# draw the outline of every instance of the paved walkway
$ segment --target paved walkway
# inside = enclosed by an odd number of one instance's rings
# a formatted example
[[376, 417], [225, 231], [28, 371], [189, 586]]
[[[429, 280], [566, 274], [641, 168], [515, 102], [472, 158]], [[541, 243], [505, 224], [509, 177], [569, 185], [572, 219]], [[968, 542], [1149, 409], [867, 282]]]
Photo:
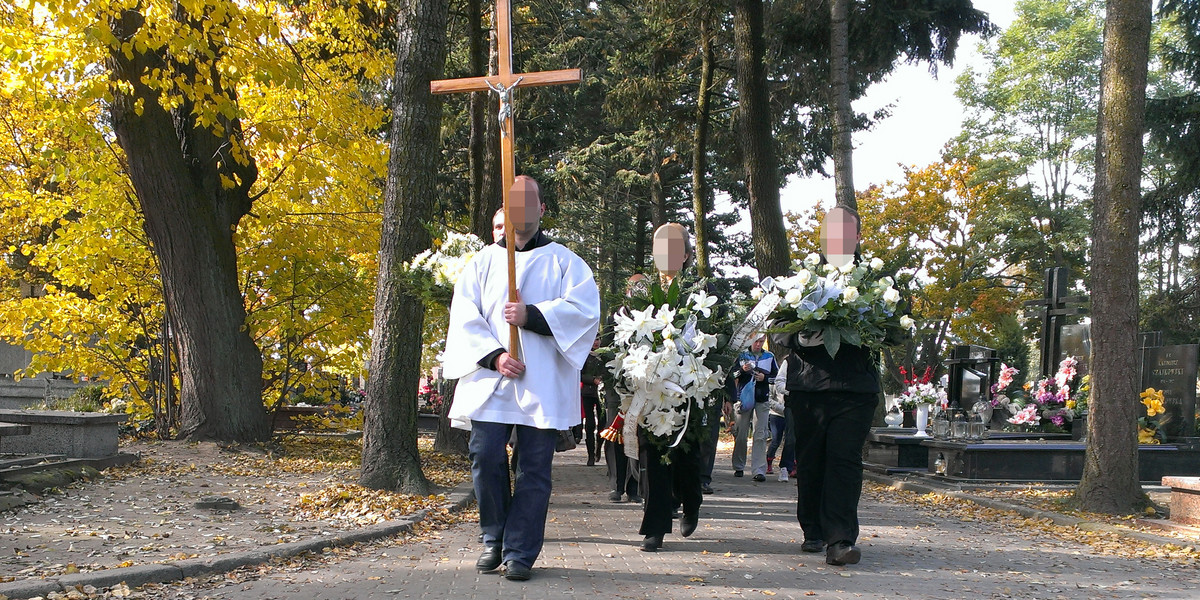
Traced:
[[608, 502], [604, 467], [585, 467], [585, 451], [579, 449], [557, 456], [546, 544], [530, 582], [511, 582], [496, 574], [476, 574], [473, 564], [481, 549], [476, 523], [463, 523], [416, 543], [379, 542], [362, 546], [352, 555], [294, 568], [275, 568], [237, 575], [228, 581], [166, 585], [147, 592], [150, 598], [292, 599], [503, 598], [559, 599], [566, 598], [642, 599], [728, 598], [919, 599], [995, 598], [1050, 599], [1135, 598], [1200, 599], [1200, 569], [1157, 559], [1134, 560], [1098, 554], [1089, 546], [1057, 538], [1034, 527], [1016, 525], [1020, 517], [966, 521], [936, 519], [907, 503], [895, 502], [895, 493], [878, 487], [862, 502], [863, 562], [852, 567], [827, 567], [823, 554], [799, 553], [800, 531], [794, 517], [795, 485], [770, 479], [761, 483], [731, 476], [727, 454], [719, 456], [714, 495], [704, 497], [699, 530], [688, 540], [671, 534], [659, 553], [638, 551], [640, 506]]

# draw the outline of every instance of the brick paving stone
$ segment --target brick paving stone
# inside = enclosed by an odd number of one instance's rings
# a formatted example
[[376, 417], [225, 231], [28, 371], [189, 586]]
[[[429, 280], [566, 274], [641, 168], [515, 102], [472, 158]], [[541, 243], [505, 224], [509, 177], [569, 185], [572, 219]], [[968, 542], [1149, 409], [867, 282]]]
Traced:
[[795, 518], [795, 483], [733, 478], [727, 452], [718, 456], [713, 495], [705, 496], [698, 530], [691, 538], [669, 535], [661, 552], [640, 552], [639, 505], [608, 502], [604, 466], [585, 467], [586, 453], [579, 449], [557, 456], [546, 543], [530, 582], [509, 582], [498, 574], [476, 574], [473, 564], [480, 550], [477, 523], [463, 523], [417, 543], [371, 545], [359, 556], [329, 561], [298, 572], [277, 569], [251, 580], [219, 586], [181, 584], [155, 590], [155, 597], [245, 600], [321, 598], [370, 599], [422, 598], [427, 599], [689, 599], [694, 598], [885, 599], [1052, 599], [1135, 598], [1192, 599], [1200, 597], [1200, 569], [1161, 560], [1134, 560], [1097, 554], [1088, 546], [1000, 522], [935, 520], [911, 505], [895, 502], [886, 492], [867, 496], [861, 506], [863, 562], [849, 567], [826, 566], [823, 554], [799, 553], [801, 533]]

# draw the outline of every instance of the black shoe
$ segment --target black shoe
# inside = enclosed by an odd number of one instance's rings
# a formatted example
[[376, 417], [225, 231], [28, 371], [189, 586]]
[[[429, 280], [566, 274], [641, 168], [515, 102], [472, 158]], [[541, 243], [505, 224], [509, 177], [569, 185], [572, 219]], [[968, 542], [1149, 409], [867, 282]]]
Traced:
[[594, 466], [596, 461], [594, 457], [589, 456], [588, 460], [587, 461], [587, 466]]
[[702, 493], [705, 494], [713, 494], [714, 492], [712, 487], [708, 484], [702, 484], [701, 489]]
[[526, 581], [530, 579], [532, 575], [531, 568], [514, 561], [507, 562], [504, 575], [507, 580], [514, 581]]
[[734, 472], [734, 476], [737, 477], [743, 477], [744, 474], [742, 470], [737, 470]]
[[631, 503], [642, 504], [643, 500], [640, 496], [636, 495], [629, 495], [627, 500]]
[[805, 540], [801, 545], [801, 552], [814, 553], [823, 551], [826, 545], [824, 541], [819, 539], [812, 540]]
[[479, 572], [490, 572], [498, 569], [502, 561], [502, 549], [498, 546], [488, 548], [481, 554], [476, 563], [476, 567]]
[[861, 553], [859, 549], [854, 546], [844, 542], [840, 542], [829, 547], [827, 551], [826, 564], [838, 566], [849, 564], [857, 564], [861, 558]]
[[647, 552], [654, 552], [661, 548], [663, 544], [663, 535], [658, 535], [656, 536], [646, 535], [641, 545], [641, 550]]
[[698, 514], [689, 515], [686, 511], [680, 518], [680, 532], [683, 537], [689, 537], [696, 530], [698, 523]]
[[756, 482], [764, 482], [766, 479], [765, 475], [761, 474], [755, 474], [752, 479]]
[[614, 502], [622, 502], [622, 493], [619, 491], [611, 491], [608, 495], [608, 500]]

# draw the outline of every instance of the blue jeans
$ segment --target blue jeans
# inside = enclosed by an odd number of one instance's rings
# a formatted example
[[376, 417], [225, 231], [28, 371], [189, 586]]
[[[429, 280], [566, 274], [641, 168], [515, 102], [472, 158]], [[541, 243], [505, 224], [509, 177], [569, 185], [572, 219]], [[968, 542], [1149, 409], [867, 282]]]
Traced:
[[[558, 432], [519, 425], [473, 421], [469, 446], [473, 484], [478, 504], [484, 544], [488, 547], [501, 547], [503, 562], [513, 561], [531, 568], [543, 547], [546, 518], [551, 490], [551, 469]], [[506, 445], [515, 427], [517, 454], [514, 483], [511, 489]]]

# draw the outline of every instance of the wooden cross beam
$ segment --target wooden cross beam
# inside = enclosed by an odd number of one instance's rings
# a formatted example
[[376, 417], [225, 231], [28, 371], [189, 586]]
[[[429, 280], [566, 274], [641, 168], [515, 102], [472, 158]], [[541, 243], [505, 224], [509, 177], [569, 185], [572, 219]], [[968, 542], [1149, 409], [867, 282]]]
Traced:
[[[517, 301], [517, 286], [515, 268], [515, 250], [514, 221], [511, 214], [510, 191], [515, 179], [515, 168], [513, 148], [513, 121], [512, 92], [519, 87], [534, 87], [581, 82], [581, 70], [572, 69], [526, 73], [514, 73], [512, 68], [511, 13], [509, 0], [497, 0], [495, 13], [498, 53], [498, 73], [485, 77], [476, 77], [431, 81], [431, 91], [435, 94], [446, 94], [458, 92], [496, 91], [499, 97], [498, 117], [501, 128], [501, 160], [503, 203], [505, 219], [504, 232], [506, 243], [508, 266], [509, 302]], [[519, 345], [518, 328], [514, 324], [510, 328], [510, 355], [519, 357]]]

